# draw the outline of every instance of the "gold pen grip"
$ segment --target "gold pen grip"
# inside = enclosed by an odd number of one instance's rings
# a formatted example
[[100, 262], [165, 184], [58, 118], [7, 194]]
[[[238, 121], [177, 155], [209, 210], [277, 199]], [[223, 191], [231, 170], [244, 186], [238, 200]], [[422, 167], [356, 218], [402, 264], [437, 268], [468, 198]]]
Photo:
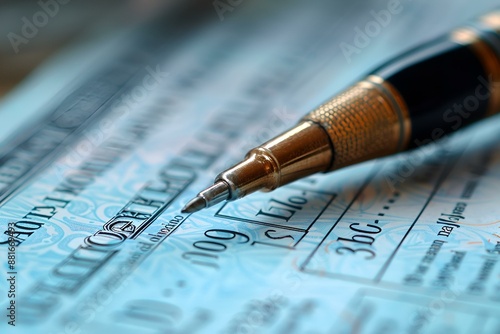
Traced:
[[406, 148], [410, 135], [410, 121], [407, 107], [398, 92], [390, 84], [375, 76], [370, 76], [365, 80], [357, 83], [340, 94], [334, 97], [304, 117], [303, 121], [311, 121], [320, 125], [325, 129], [331, 141], [334, 153], [333, 162], [329, 171], [367, 160], [399, 152]]

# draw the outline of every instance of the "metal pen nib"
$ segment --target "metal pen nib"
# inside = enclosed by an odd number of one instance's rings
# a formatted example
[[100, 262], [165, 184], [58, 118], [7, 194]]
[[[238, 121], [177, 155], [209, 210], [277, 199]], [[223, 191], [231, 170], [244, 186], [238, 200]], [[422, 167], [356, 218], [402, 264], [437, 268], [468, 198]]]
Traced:
[[207, 208], [228, 199], [230, 193], [228, 185], [223, 181], [217, 181], [215, 184], [206, 189], [202, 191], [195, 197], [186, 204], [182, 210], [182, 213], [193, 213], [205, 208]]
[[327, 133], [321, 126], [315, 123], [306, 121], [301, 123], [287, 132], [250, 151], [244, 160], [221, 173], [216, 177], [214, 185], [202, 191], [182, 209], [182, 213], [192, 213], [214, 205], [225, 200], [236, 200], [258, 190], [269, 191], [302, 177], [328, 169], [332, 160], [332, 151]]

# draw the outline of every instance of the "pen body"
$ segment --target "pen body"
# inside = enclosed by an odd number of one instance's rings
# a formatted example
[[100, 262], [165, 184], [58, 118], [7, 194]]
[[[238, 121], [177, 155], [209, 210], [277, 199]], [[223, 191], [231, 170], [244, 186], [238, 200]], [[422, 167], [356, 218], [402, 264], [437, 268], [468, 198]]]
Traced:
[[371, 73], [367, 78], [326, 102], [304, 117], [303, 121], [318, 124], [325, 130], [329, 138], [333, 154], [331, 164], [323, 171], [328, 171], [413, 148], [435, 141], [456, 130], [500, 111], [500, 11], [484, 16], [475, 24], [454, 30], [449, 34], [419, 46], [386, 63]]
[[469, 124], [500, 111], [500, 11], [484, 16], [475, 25], [458, 29], [449, 34], [407, 52], [376, 69], [371, 75], [326, 102], [305, 116], [297, 126], [250, 151], [244, 160], [218, 175], [214, 185], [199, 193], [183, 210], [190, 213], [226, 200], [234, 200], [245, 196], [257, 190], [270, 190], [317, 172], [327, 172], [368, 160], [381, 157], [430, 143]]
[[500, 70], [500, 35], [492, 30], [460, 30], [425, 44], [394, 59], [373, 72], [373, 75], [380, 77], [391, 85], [399, 92], [406, 105], [411, 125], [411, 132], [406, 148], [418, 147], [430, 139], [435, 140], [498, 111], [499, 106], [494, 103], [495, 78]]

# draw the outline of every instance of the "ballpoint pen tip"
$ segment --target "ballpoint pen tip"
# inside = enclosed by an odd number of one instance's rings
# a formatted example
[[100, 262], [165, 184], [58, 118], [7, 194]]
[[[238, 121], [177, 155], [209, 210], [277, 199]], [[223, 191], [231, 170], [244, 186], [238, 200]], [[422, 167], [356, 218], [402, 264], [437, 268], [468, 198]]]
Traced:
[[191, 200], [186, 204], [182, 210], [182, 213], [193, 213], [207, 207], [207, 203], [205, 199], [203, 197], [197, 196]]

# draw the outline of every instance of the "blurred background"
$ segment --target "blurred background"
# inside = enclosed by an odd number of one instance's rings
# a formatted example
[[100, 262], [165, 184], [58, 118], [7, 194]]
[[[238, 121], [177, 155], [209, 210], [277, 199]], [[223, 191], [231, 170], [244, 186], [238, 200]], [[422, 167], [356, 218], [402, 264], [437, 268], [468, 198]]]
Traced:
[[[99, 35], [139, 24], [161, 13], [187, 7], [192, 11], [206, 11], [210, 20], [217, 22], [225, 21], [221, 13], [230, 19], [237, 16], [238, 9], [260, 2], [253, 0], [130, 0], [2, 0], [0, 6], [0, 99], [45, 60], [72, 41]], [[397, 36], [398, 41], [405, 40], [387, 51], [387, 56], [418, 43], [420, 36], [432, 37], [445, 31], [463, 20], [469, 19], [492, 8], [497, 4], [498, 0], [480, 0], [476, 1], [452, 0], [420, 1], [403, 0], [399, 1], [405, 8], [403, 15], [395, 16], [392, 24], [375, 39], [370, 47], [374, 50], [378, 48], [375, 44], [384, 45], [384, 36]], [[332, 21], [339, 21], [339, 28], [344, 30], [335, 32], [336, 36], [346, 36], [346, 40], [352, 41], [356, 32], [352, 29], [359, 22], [367, 22], [373, 19], [370, 11], [379, 8], [386, 8], [389, 0], [360, 1], [356, 0], [343, 1], [337, 0], [332, 13]], [[267, 7], [284, 6], [279, 0], [276, 4], [266, 3]], [[311, 1], [309, 6], [322, 6]], [[408, 39], [401, 39], [400, 35], [408, 35]], [[335, 36], [332, 41], [337, 41]]]
[[97, 35], [101, 32], [117, 30], [123, 27], [136, 24], [148, 19], [160, 11], [164, 11], [173, 6], [176, 1], [172, 0], [101, 0], [1, 0], [0, 8], [0, 97], [8, 92], [42, 62], [67, 44], [84, 36]]

